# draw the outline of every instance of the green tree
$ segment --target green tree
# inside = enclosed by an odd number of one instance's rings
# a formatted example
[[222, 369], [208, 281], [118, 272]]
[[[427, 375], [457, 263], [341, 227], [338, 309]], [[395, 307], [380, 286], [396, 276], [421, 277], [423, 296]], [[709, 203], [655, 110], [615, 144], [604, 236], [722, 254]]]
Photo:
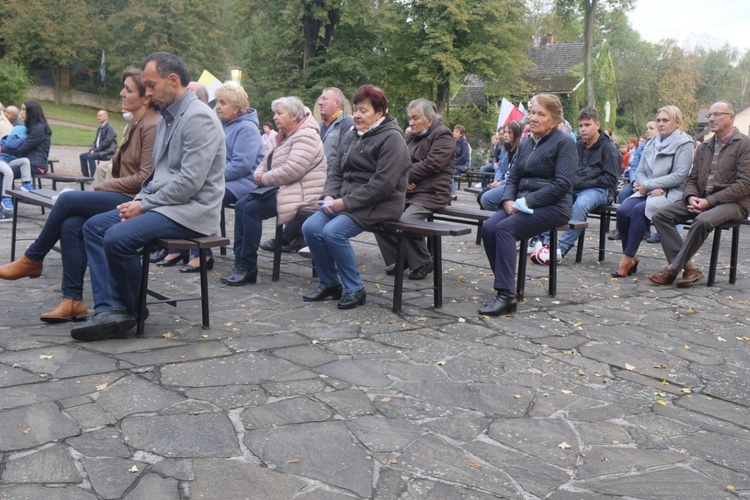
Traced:
[[90, 25], [88, 6], [85, 0], [6, 0], [2, 8], [3, 23], [0, 27], [0, 35], [5, 41], [6, 55], [12, 59], [28, 65], [32, 64], [51, 69], [54, 77], [56, 102], [59, 102], [60, 70], [77, 61], [95, 61], [95, 44], [85, 27]]
[[16, 105], [20, 107], [19, 103], [23, 101], [26, 93], [31, 83], [26, 69], [18, 63], [6, 60], [0, 60], [0, 101], [6, 105]]

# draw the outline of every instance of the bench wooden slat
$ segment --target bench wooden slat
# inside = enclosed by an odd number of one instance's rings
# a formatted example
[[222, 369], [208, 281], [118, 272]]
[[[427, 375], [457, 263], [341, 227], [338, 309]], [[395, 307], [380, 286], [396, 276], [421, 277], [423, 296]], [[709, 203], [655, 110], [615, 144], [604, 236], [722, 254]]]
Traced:
[[382, 229], [390, 231], [398, 231], [406, 233], [418, 234], [425, 236], [456, 236], [468, 234], [472, 231], [470, 228], [454, 225], [450, 225], [427, 221], [394, 221], [381, 224]]

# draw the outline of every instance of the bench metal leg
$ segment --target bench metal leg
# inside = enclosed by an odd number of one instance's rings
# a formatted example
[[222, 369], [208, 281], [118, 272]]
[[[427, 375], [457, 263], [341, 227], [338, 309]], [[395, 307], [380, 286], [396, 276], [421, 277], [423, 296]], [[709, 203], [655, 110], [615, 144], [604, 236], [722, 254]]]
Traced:
[[283, 243], [282, 239], [283, 233], [283, 225], [277, 223], [276, 227], [274, 243], [273, 268], [272, 271], [272, 281], [279, 281], [280, 275], [280, 271], [282, 247]]
[[519, 302], [523, 300], [524, 296], [526, 275], [527, 259], [527, 254], [526, 250], [529, 240], [523, 238], [520, 242], [520, 246], [518, 254], [518, 260], [517, 283], [516, 291], [517, 299]]
[[549, 284], [548, 293], [551, 297], [556, 295], [556, 288], [557, 266], [558, 268], [557, 259], [558, 236], [556, 230], [552, 229], [550, 232], [550, 252], [549, 275]]
[[17, 229], [18, 207], [19, 203], [17, 199], [13, 198], [13, 207], [12, 230], [11, 247], [11, 251], [10, 262], [15, 261], [15, 255], [17, 236]]
[[202, 326], [205, 330], [210, 327], [209, 310], [209, 299], [208, 286], [207, 267], [206, 263], [207, 257], [207, 250], [204, 248], [199, 248], [200, 276], [201, 284], [200, 282], [201, 295], [202, 317]]
[[433, 240], [433, 263], [434, 285], [434, 308], [442, 308], [443, 302], [442, 285], [443, 287], [442, 276], [442, 244], [440, 236], [436, 236], [428, 239]]
[[150, 244], [146, 244], [143, 249], [140, 290], [139, 295], [139, 303], [136, 336], [141, 337], [144, 335], [145, 323], [145, 315], [147, 298], [148, 280], [149, 265], [150, 263], [149, 258], [150, 252], [157, 246]]
[[709, 268], [709, 272], [708, 276], [707, 285], [709, 287], [713, 286], [715, 282], [716, 273], [718, 262], [721, 234], [721, 229], [717, 228], [714, 231], [714, 235], [712, 245]]
[[477, 228], [476, 245], [480, 245], [482, 241], [482, 233], [483, 221], [478, 221], [477, 224]]
[[736, 282], [738, 266], [739, 240], [740, 225], [732, 228], [730, 262], [730, 271], [729, 284], [735, 284]]
[[[226, 236], [226, 222], [225, 209], [223, 205], [220, 214], [220, 235], [225, 238]], [[225, 256], [227, 253], [226, 247], [222, 246], [220, 249], [220, 255]]]
[[598, 254], [598, 260], [601, 262], [605, 260], [605, 252], [607, 236], [609, 231], [611, 219], [609, 213], [600, 215], [599, 243]]
[[583, 250], [585, 237], [585, 228], [580, 233], [577, 241], [577, 245], [575, 263], [582, 263]]
[[397, 247], [396, 264], [394, 280], [394, 285], [392, 311], [395, 313], [401, 312], [403, 288], [404, 260], [404, 237], [403, 232], [398, 231], [397, 236]]

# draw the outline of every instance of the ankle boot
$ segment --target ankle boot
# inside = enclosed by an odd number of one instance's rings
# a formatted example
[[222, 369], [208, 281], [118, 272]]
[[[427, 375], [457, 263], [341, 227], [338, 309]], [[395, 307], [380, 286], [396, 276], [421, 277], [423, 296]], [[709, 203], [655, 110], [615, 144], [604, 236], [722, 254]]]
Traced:
[[15, 280], [26, 277], [33, 278], [37, 278], [42, 274], [43, 266], [43, 261], [37, 261], [30, 259], [24, 255], [20, 258], [6, 265], [0, 266], [0, 279], [11, 280]]
[[489, 316], [499, 316], [503, 314], [515, 313], [517, 306], [516, 292], [503, 290], [498, 290], [495, 298], [483, 307], [478, 310], [478, 314]]
[[58, 306], [52, 311], [44, 313], [40, 316], [40, 320], [49, 323], [59, 323], [69, 321], [81, 321], [87, 318], [87, 307], [82, 301], [64, 298]]

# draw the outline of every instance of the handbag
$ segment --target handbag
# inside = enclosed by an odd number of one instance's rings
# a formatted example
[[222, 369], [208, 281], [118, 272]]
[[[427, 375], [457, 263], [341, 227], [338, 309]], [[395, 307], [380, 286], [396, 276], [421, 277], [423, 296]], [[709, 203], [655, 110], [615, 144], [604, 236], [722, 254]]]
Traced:
[[252, 197], [259, 199], [265, 199], [276, 193], [279, 189], [279, 186], [257, 186], [248, 193]]

